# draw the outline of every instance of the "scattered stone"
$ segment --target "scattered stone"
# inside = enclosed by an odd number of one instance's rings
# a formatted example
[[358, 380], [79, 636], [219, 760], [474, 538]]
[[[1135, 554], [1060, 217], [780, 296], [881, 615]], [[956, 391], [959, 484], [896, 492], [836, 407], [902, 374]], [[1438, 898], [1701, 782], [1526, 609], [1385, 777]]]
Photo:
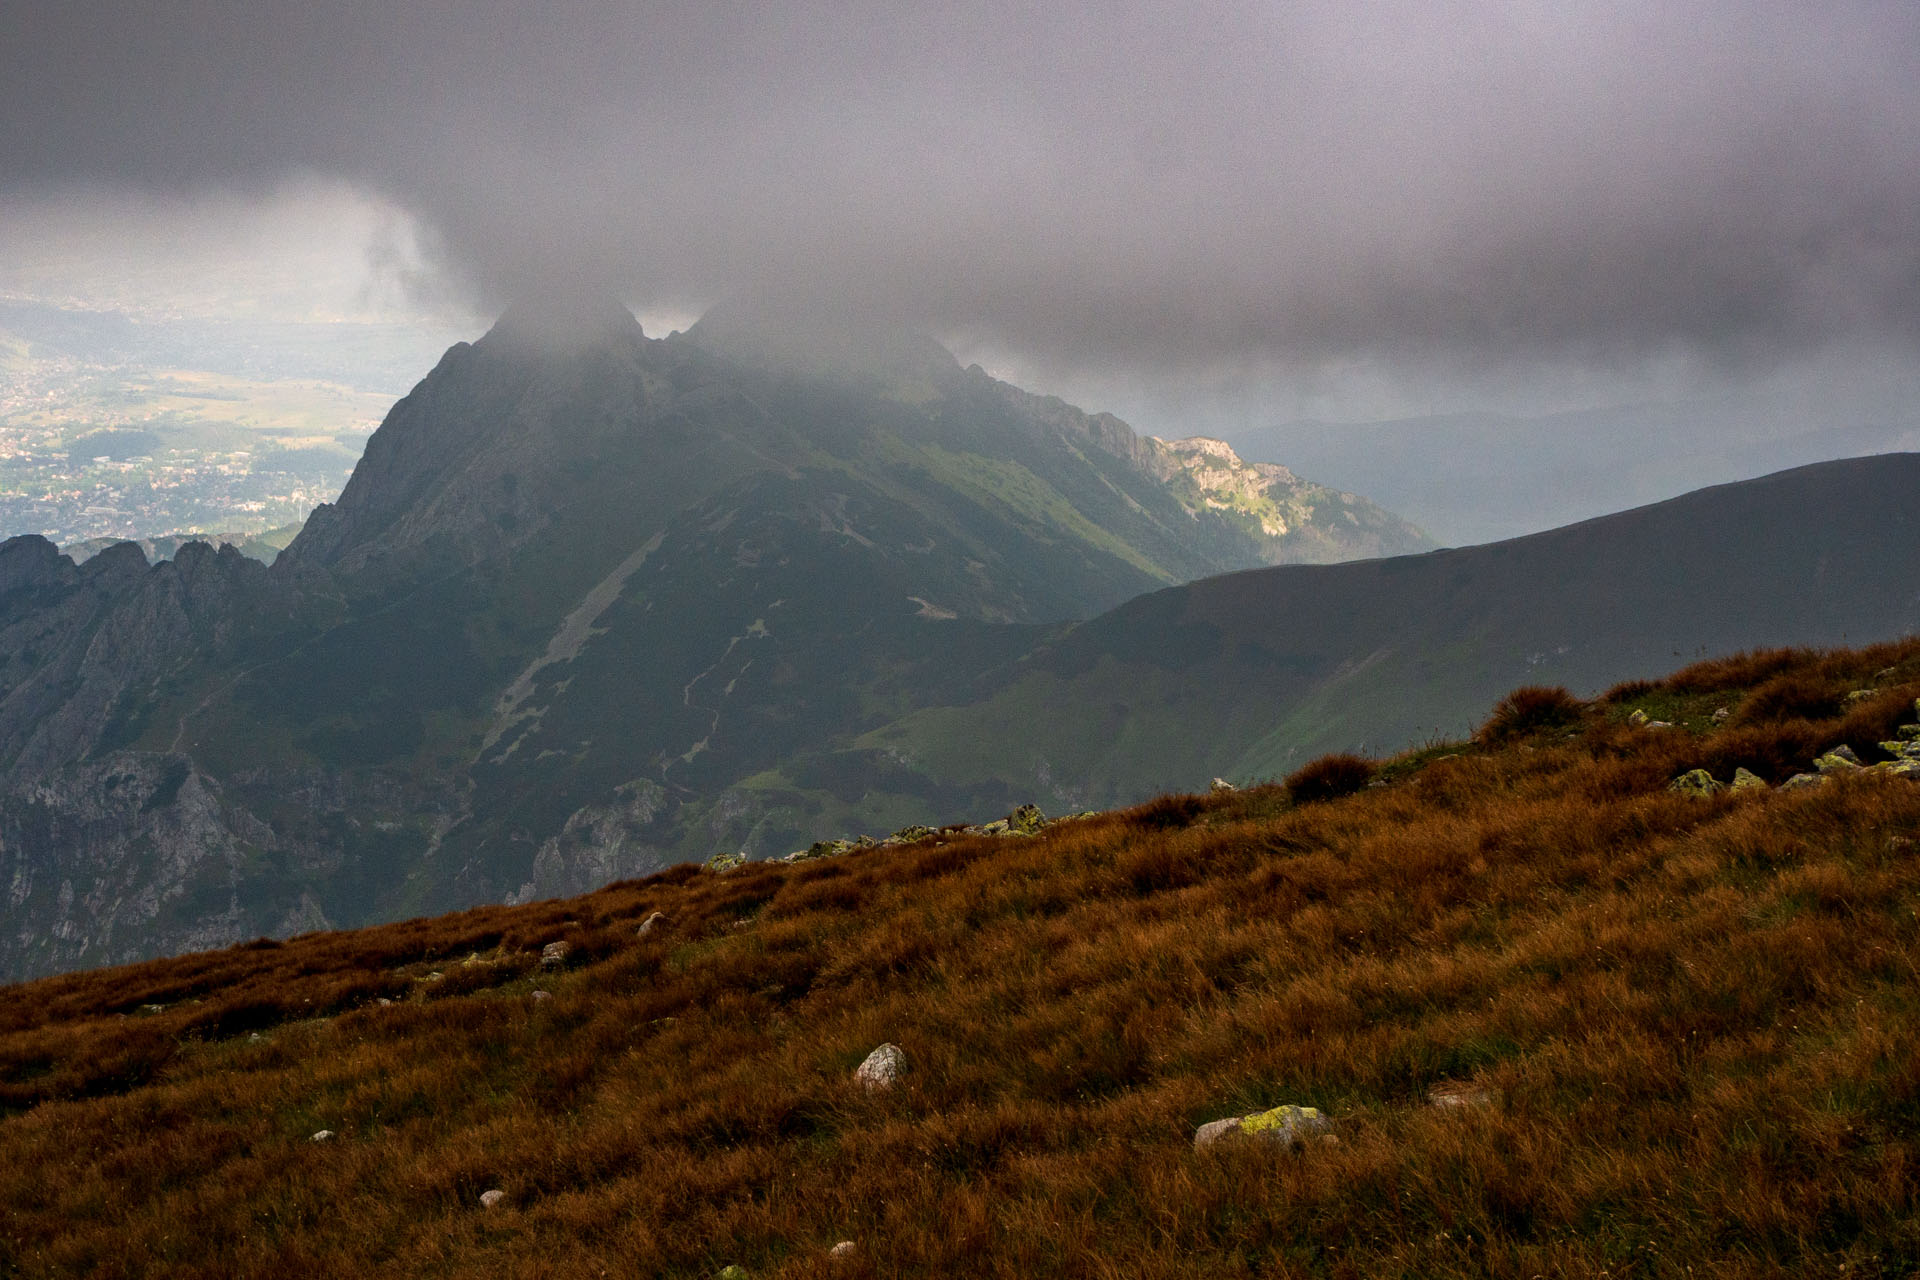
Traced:
[[1815, 770], [1824, 776], [1856, 771], [1861, 768], [1860, 760], [1850, 747], [1843, 745], [1817, 757], [1814, 763]]
[[1651, 722], [1650, 718], [1644, 710], [1637, 708], [1628, 715], [1627, 722], [1631, 727], [1645, 727]]
[[1736, 791], [1759, 790], [1764, 791], [1769, 789], [1765, 780], [1744, 767], [1737, 767], [1730, 785], [1731, 790]]
[[552, 998], [551, 993], [543, 989], [536, 989], [530, 992], [530, 997], [533, 1001], [538, 1002], [548, 1000]]
[[1829, 781], [1828, 777], [1823, 774], [1815, 774], [1802, 772], [1794, 775], [1781, 784], [1781, 790], [1798, 789], [1822, 785]]
[[668, 919], [664, 913], [659, 911], [654, 911], [642, 921], [636, 932], [637, 936], [645, 937], [657, 930], [665, 927], [668, 923]]
[[542, 950], [540, 964], [543, 969], [557, 969], [563, 967], [573, 950], [573, 945], [565, 940], [556, 940], [545, 945]]
[[864, 835], [854, 840], [840, 839], [817, 841], [807, 849], [788, 854], [778, 860], [784, 863], [798, 863], [821, 858], [838, 856], [861, 849], [877, 847], [872, 838]]
[[378, 1007], [392, 1007], [395, 1003], [392, 999], [383, 996], [377, 998], [376, 1003]]
[[1904, 836], [1893, 836], [1888, 839], [1886, 847], [1888, 852], [1897, 853], [1912, 850], [1917, 843], [1913, 838]]
[[1669, 729], [1674, 727], [1674, 723], [1662, 720], [1648, 720], [1644, 727], [1648, 729]]
[[1427, 1099], [1430, 1106], [1443, 1111], [1462, 1110], [1490, 1105], [1493, 1100], [1491, 1092], [1483, 1088], [1464, 1082], [1443, 1082], [1428, 1089]]
[[1006, 817], [983, 824], [973, 825], [962, 828], [962, 833], [967, 835], [999, 837], [1010, 836], [1030, 836], [1036, 834], [1048, 824], [1044, 814], [1035, 804], [1024, 804], [1015, 809]]
[[1262, 1112], [1214, 1121], [1199, 1127], [1194, 1134], [1194, 1149], [1202, 1149], [1229, 1140], [1256, 1140], [1291, 1149], [1310, 1136], [1331, 1135], [1331, 1121], [1316, 1108], [1287, 1104]]
[[884, 1090], [892, 1088], [907, 1068], [907, 1057], [897, 1045], [888, 1042], [881, 1045], [871, 1052], [854, 1071], [854, 1079], [869, 1090]]
[[1214, 793], [1230, 793], [1238, 789], [1235, 785], [1220, 777], [1214, 777], [1210, 785], [1210, 791]]
[[851, 1255], [855, 1252], [857, 1247], [853, 1241], [844, 1240], [833, 1245], [829, 1251], [829, 1256], [836, 1257], [846, 1257]]
[[748, 860], [745, 852], [720, 852], [711, 856], [704, 865], [706, 871], [716, 874], [723, 874], [743, 866]]
[[1848, 705], [1856, 704], [1876, 696], [1877, 691], [1870, 689], [1855, 689], [1845, 695], [1843, 702]]
[[750, 1280], [750, 1273], [737, 1264], [730, 1264], [716, 1274], [716, 1280]]
[[479, 953], [473, 951], [462, 963], [462, 967], [477, 967], [483, 963]]
[[888, 846], [916, 843], [935, 838], [940, 834], [938, 830], [924, 825], [914, 824], [903, 828], [887, 836], [880, 844]]
[[1731, 708], [1723, 706], [1716, 709], [1712, 714], [1710, 718], [1715, 723], [1719, 723], [1723, 722], [1729, 718], [1731, 714]]
[[1009, 834], [1026, 835], [1036, 835], [1048, 824], [1044, 814], [1036, 804], [1028, 803], [1020, 806], [1011, 812], [1006, 819]]
[[1875, 768], [1892, 776], [1911, 780], [1920, 779], [1920, 759], [1904, 759], [1877, 766]]
[[1675, 792], [1698, 796], [1709, 796], [1725, 789], [1724, 785], [1715, 780], [1704, 768], [1695, 768], [1676, 777], [1669, 783], [1668, 790]]
[[140, 1006], [141, 1012], [149, 1014], [157, 1014], [165, 1011], [166, 1005], [155, 1003], [148, 1003]]
[[334, 1131], [327, 1129], [323, 1129], [311, 1134], [310, 1141], [317, 1143], [322, 1143], [330, 1141], [335, 1137]]
[[1920, 741], [1904, 739], [1883, 741], [1879, 747], [1897, 760], [1907, 760], [1920, 759]]
[[443, 972], [439, 971], [432, 971], [426, 975], [423, 981], [430, 982], [437, 982], [443, 980], [444, 976]]
[[502, 1189], [495, 1188], [482, 1192], [478, 1200], [483, 1208], [490, 1210], [501, 1204], [506, 1199], [506, 1193]]

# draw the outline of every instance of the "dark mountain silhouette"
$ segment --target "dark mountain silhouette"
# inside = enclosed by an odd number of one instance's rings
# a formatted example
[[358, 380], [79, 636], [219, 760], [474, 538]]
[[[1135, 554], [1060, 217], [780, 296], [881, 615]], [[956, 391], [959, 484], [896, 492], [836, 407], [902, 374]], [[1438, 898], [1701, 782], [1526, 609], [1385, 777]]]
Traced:
[[963, 707], [928, 709], [863, 740], [862, 747], [914, 759], [931, 783], [993, 780], [1067, 804], [1108, 803], [1193, 785], [1215, 774], [1246, 779], [1283, 775], [1313, 755], [1333, 750], [1391, 751], [1426, 738], [1463, 736], [1473, 717], [1510, 687], [1561, 683], [1585, 694], [1695, 658], [1765, 645], [1828, 645], [1886, 639], [1920, 630], [1920, 455], [1898, 454], [1813, 465], [1510, 541], [1422, 555], [1331, 566], [1294, 566], [1230, 574], [1147, 595], [1039, 645]]
[[[135, 547], [105, 552], [77, 568], [37, 537], [0, 548], [0, 797], [0, 858], [14, 888], [0, 966], [18, 974], [220, 941], [577, 888], [731, 846], [779, 852], [834, 816], [778, 797], [782, 765], [962, 694], [977, 674], [1010, 661], [1048, 625], [1087, 617], [1155, 587], [1250, 565], [1425, 546], [1420, 533], [1370, 504], [1222, 452], [1140, 439], [1123, 423], [1004, 385], [915, 336], [803, 331], [738, 308], [687, 334], [652, 341], [616, 303], [562, 296], [518, 304], [480, 342], [456, 345], [387, 418], [337, 502], [319, 507], [272, 567], [192, 546], [151, 570]], [[999, 797], [991, 785], [893, 799], [901, 814]]]

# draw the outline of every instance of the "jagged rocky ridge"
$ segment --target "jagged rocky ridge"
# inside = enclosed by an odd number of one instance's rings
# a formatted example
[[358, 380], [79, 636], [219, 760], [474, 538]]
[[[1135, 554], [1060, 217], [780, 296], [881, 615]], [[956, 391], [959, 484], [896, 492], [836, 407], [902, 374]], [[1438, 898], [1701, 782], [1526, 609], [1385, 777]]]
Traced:
[[1057, 811], [1103, 807], [1207, 779], [1270, 777], [1331, 746], [1390, 748], [1476, 715], [1503, 690], [1539, 678], [1591, 689], [1692, 655], [1763, 644], [1860, 642], [1920, 626], [1920, 547], [1910, 510], [1920, 459], [1903, 455], [1807, 469], [1512, 543], [1351, 564], [1250, 569], [1343, 529], [1394, 550], [1392, 519], [1207, 443], [1146, 441], [1115, 420], [1012, 388], [910, 339], [828, 349], [769, 340], [738, 318], [653, 341], [618, 307], [571, 304], [516, 310], [479, 343], [458, 345], [390, 415], [337, 504], [322, 507], [272, 567], [199, 546], [151, 568], [132, 546], [74, 565], [39, 538], [0, 546], [0, 970], [17, 976], [280, 933], [570, 893], [717, 852], [769, 859], [847, 835], [1011, 810], [1031, 799]]
[[[729, 845], [763, 851], [820, 835], [821, 807], [770, 799], [754, 781], [902, 712], [963, 693], [978, 673], [1015, 659], [1045, 625], [1086, 617], [1152, 587], [1258, 563], [1423, 547], [1419, 532], [1355, 498], [1325, 530], [1309, 519], [1278, 539], [1190, 475], [1177, 448], [1139, 438], [1123, 423], [1004, 385], [911, 336], [796, 347], [739, 313], [656, 342], [612, 302], [553, 298], [515, 308], [479, 343], [457, 345], [390, 414], [338, 502], [320, 507], [272, 567], [194, 543], [154, 567], [130, 544], [75, 564], [35, 536], [0, 545], [0, 872], [9, 893], [0, 928], [0, 972], [16, 976], [477, 902], [577, 891]], [[994, 788], [958, 787], [888, 802], [905, 819], [1011, 803]]]

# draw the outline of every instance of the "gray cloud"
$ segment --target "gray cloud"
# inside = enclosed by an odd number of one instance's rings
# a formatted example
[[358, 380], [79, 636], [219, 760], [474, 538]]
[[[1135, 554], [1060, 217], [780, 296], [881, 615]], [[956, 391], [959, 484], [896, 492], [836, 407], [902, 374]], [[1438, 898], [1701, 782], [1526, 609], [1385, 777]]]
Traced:
[[0, 13], [0, 191], [268, 188], [299, 171], [345, 178], [411, 209], [436, 232], [448, 269], [489, 301], [556, 276], [611, 283], [640, 304], [694, 306], [743, 289], [826, 297], [1075, 368], [1318, 370], [1361, 359], [1468, 367], [1532, 361], [1623, 364], [1681, 353], [1711, 363], [1769, 362], [1858, 337], [1912, 352], [1920, 327], [1920, 15], [1911, 3], [1544, 3], [1411, 0], [1195, 5], [1014, 3], [452, 3], [17, 0]]

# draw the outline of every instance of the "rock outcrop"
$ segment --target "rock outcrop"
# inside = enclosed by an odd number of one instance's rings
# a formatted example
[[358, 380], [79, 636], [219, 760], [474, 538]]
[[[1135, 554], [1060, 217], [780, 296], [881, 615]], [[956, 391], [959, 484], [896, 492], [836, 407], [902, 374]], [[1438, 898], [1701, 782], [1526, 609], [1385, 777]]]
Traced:
[[876, 1048], [859, 1064], [854, 1073], [855, 1081], [870, 1091], [883, 1091], [893, 1088], [907, 1069], [907, 1057], [900, 1047], [891, 1043], [884, 1043]]
[[1292, 1148], [1311, 1138], [1331, 1137], [1333, 1127], [1329, 1118], [1315, 1108], [1286, 1104], [1265, 1111], [1217, 1120], [1200, 1126], [1194, 1134], [1193, 1145], [1197, 1150], [1232, 1141], [1251, 1141]]

